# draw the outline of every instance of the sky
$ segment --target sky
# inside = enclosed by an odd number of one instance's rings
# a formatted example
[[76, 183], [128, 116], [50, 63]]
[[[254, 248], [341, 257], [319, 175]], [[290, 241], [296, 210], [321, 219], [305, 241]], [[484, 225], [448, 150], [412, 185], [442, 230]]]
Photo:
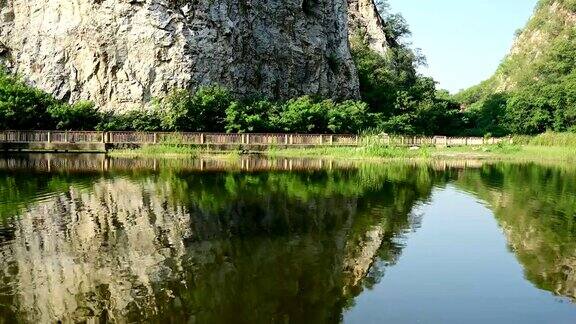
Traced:
[[412, 33], [411, 40], [415, 48], [420, 48], [427, 59], [428, 66], [421, 69], [422, 74], [431, 76], [439, 83], [439, 87], [446, 89], [454, 93], [479, 83], [492, 75], [501, 61], [508, 52], [514, 40], [514, 34], [517, 29], [524, 27], [534, 10], [537, 0], [388, 0], [393, 13], [398, 12], [402, 14], [410, 26]]

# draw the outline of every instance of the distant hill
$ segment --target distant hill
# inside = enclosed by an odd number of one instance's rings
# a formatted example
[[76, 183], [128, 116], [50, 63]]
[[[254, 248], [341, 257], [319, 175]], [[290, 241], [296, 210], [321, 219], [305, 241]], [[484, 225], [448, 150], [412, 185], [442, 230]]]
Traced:
[[500, 133], [510, 132], [517, 133], [536, 133], [548, 130], [562, 131], [575, 129], [576, 117], [576, 0], [540, 0], [533, 15], [525, 27], [517, 32], [517, 36], [511, 50], [492, 77], [478, 85], [459, 93], [456, 97], [466, 109], [475, 111], [480, 115], [477, 128]]

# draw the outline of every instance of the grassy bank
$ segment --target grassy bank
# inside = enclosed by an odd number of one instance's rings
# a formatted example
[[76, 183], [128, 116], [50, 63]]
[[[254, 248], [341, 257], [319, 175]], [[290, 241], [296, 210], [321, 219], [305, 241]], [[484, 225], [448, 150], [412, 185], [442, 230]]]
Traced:
[[[514, 144], [503, 144], [479, 146], [448, 147], [444, 148], [430, 147], [409, 148], [403, 147], [391, 147], [374, 144], [368, 144], [358, 147], [325, 147], [303, 148], [272, 148], [261, 153], [269, 157], [312, 158], [359, 159], [467, 159], [490, 160], [541, 161], [576, 162], [576, 134], [566, 133], [547, 133], [531, 137], [524, 136], [514, 137]], [[203, 148], [180, 145], [156, 145], [133, 149], [114, 150], [108, 153], [112, 156], [134, 157], [167, 156], [205, 157], [236, 158], [243, 153], [239, 151], [216, 151]]]
[[437, 148], [431, 147], [423, 147], [418, 149], [379, 147], [339, 148], [318, 148], [300, 149], [270, 150], [265, 154], [272, 157], [329, 157], [347, 159], [466, 159], [497, 160], [553, 161], [572, 161], [576, 162], [576, 147], [551, 147], [531, 145], [496, 145], [492, 146], [468, 147]]
[[167, 156], [171, 155], [182, 156], [196, 157], [200, 155], [201, 151], [200, 149], [188, 146], [176, 145], [147, 145], [139, 148], [133, 149], [115, 149], [110, 151], [107, 155], [114, 156], [130, 157], [147, 156], [157, 156], [155, 155]]
[[144, 146], [134, 149], [115, 149], [108, 152], [107, 155], [114, 157], [136, 158], [141, 157], [176, 157], [183, 158], [181, 157], [195, 158], [206, 157], [222, 159], [231, 159], [238, 158], [242, 153], [238, 151], [216, 151], [203, 148], [181, 145], [147, 145], [149, 146]]
[[[491, 160], [540, 161], [576, 162], [576, 147], [545, 146], [533, 145], [501, 145], [470, 147], [456, 147], [446, 148], [424, 147], [416, 149], [393, 147], [374, 146], [354, 147], [329, 147], [307, 148], [271, 149], [260, 153], [267, 157], [306, 158], [362, 159], [466, 159]], [[238, 151], [211, 151], [198, 148], [175, 146], [149, 146], [138, 149], [124, 150], [114, 150], [108, 153], [110, 156], [123, 157], [151, 157], [155, 156], [170, 157], [170, 156], [196, 158], [202, 157], [223, 158], [227, 159], [239, 157], [242, 153]]]

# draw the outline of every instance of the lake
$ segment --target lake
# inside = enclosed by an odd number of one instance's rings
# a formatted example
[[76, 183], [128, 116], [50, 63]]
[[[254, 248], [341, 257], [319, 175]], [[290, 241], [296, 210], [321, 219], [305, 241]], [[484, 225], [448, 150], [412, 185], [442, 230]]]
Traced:
[[532, 164], [484, 163], [474, 161], [361, 163], [346, 161], [244, 157], [235, 159], [150, 159], [106, 158], [101, 155], [17, 155], [0, 159], [0, 323], [101, 322], [225, 323], [572, 323], [576, 323], [576, 166], [551, 166]]

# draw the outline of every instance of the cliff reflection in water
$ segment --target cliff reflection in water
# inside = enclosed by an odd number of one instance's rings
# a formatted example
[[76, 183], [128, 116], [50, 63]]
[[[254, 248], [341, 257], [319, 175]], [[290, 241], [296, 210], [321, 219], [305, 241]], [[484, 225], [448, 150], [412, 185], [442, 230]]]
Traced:
[[200, 322], [339, 322], [344, 311], [354, 306], [355, 297], [379, 283], [387, 267], [398, 262], [406, 241], [406, 234], [420, 227], [420, 216], [413, 213], [414, 208], [428, 200], [433, 190], [449, 183], [481, 199], [492, 210], [528, 280], [538, 288], [576, 301], [576, 168], [505, 164], [451, 163], [416, 164], [400, 163], [361, 165], [314, 160], [260, 160], [251, 158], [234, 161], [96, 159], [90, 158], [42, 158], [23, 157], [0, 161], [0, 322], [27, 322], [82, 321], [102, 319], [120, 322], [143, 321]]
[[576, 303], [576, 166], [560, 167], [544, 167], [532, 164], [524, 165], [498, 164], [484, 167], [473, 172], [464, 172], [457, 182], [458, 186], [471, 192], [485, 201], [494, 214], [508, 241], [509, 246], [524, 269], [526, 278], [538, 288], [549, 291], [556, 295], [566, 297]]
[[[177, 168], [152, 172], [110, 175], [98, 173], [83, 177], [60, 173], [27, 175], [3, 170], [1, 187], [8, 195], [1, 213], [4, 219], [1, 229], [0, 318], [27, 322], [76, 321], [103, 319], [120, 321], [157, 320], [212, 322], [263, 322], [278, 321], [337, 322], [343, 311], [363, 288], [378, 282], [384, 271], [371, 265], [377, 257], [384, 264], [393, 264], [401, 253], [404, 233], [418, 226], [418, 217], [411, 214], [413, 207], [429, 197], [434, 184], [444, 181], [445, 173], [431, 169], [405, 165], [293, 172], [192, 172]], [[42, 191], [41, 198], [33, 195]]]

